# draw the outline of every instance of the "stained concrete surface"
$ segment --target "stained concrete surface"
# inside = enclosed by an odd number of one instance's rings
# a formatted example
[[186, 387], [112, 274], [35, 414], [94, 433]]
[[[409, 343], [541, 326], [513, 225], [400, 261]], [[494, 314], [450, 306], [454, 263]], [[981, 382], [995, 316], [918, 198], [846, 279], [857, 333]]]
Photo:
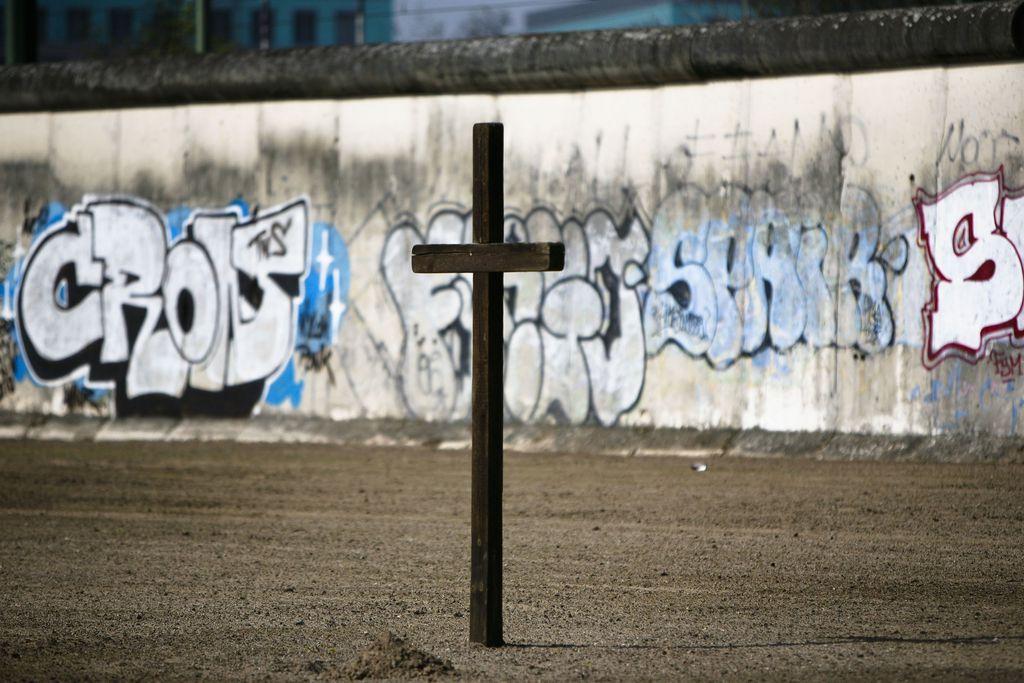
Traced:
[[685, 459], [511, 454], [506, 458], [505, 557], [506, 648], [491, 650], [467, 644], [469, 468], [466, 452], [429, 449], [214, 443], [73, 443], [0, 441], [0, 679], [337, 678], [345, 663], [387, 631], [452, 664], [462, 678], [884, 678], [979, 677], [1010, 680], [1024, 677], [1024, 593], [1020, 572], [1024, 555], [1024, 465], [1008, 463], [951, 464], [716, 457], [701, 474]]
[[[509, 422], [504, 429], [505, 448], [534, 453], [574, 453], [592, 455], [714, 457], [726, 456], [789, 457], [834, 460], [876, 460], [922, 462], [995, 462], [1024, 464], [1024, 436], [1007, 437], [971, 432], [934, 435], [861, 434], [819, 431], [793, 432], [727, 428], [708, 429], [631, 427], [619, 426], [613, 429], [589, 425], [522, 424]], [[214, 442], [236, 442], [270, 444], [320, 444], [358, 450], [364, 447], [413, 447], [459, 450], [469, 449], [469, 425], [465, 422], [432, 422], [396, 419], [332, 420], [308, 416], [264, 415], [244, 419], [200, 418], [126, 418], [110, 419], [74, 415], [54, 416], [0, 412], [0, 440], [21, 440], [123, 442], [127, 441]]]

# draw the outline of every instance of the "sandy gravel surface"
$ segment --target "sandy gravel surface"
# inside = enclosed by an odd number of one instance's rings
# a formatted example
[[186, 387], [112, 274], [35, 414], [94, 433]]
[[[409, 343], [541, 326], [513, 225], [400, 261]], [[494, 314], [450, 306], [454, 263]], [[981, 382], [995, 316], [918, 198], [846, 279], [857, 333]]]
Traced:
[[85, 444], [0, 442], [0, 679], [338, 678], [348, 662], [387, 631], [452, 665], [460, 678], [850, 678], [1024, 678], [1024, 465], [954, 465], [720, 458], [699, 474], [686, 459], [508, 454], [506, 461], [505, 552], [506, 649], [492, 650], [467, 645], [469, 456], [460, 452], [207, 444]]

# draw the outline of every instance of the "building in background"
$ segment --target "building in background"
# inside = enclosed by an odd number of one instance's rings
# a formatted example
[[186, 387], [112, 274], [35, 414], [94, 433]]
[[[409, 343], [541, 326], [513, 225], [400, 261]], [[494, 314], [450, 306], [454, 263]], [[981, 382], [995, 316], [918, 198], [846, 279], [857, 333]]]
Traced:
[[626, 3], [619, 0], [594, 0], [574, 5], [534, 12], [527, 15], [526, 22], [527, 31], [534, 33], [661, 26], [703, 23], [727, 20], [738, 20], [744, 17], [747, 11], [748, 0], [636, 0]]
[[865, 11], [909, 7], [960, 4], [968, 4], [982, 0], [580, 0], [572, 5], [532, 12], [526, 15], [526, 31], [533, 33], [648, 27], [708, 23], [721, 21]]
[[213, 0], [211, 12], [211, 33], [215, 44], [219, 42], [253, 48], [278, 48], [391, 42], [392, 38], [392, 0], [251, 0]]
[[[39, 58], [42, 62], [135, 54], [147, 54], [189, 51], [194, 43], [194, 6], [191, 0], [37, 0], [38, 14]], [[263, 49], [390, 42], [392, 38], [392, 0], [211, 0], [210, 31], [214, 50]]]

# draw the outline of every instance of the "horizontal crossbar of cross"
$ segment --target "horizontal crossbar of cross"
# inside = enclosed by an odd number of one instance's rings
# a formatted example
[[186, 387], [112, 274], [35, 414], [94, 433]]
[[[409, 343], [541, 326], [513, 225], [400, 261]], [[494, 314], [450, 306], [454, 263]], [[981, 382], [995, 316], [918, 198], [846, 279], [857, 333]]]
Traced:
[[552, 271], [561, 271], [564, 267], [565, 250], [563, 243], [471, 243], [466, 244], [418, 245], [412, 247], [412, 270], [417, 273], [457, 273], [461, 272], [480, 273]]

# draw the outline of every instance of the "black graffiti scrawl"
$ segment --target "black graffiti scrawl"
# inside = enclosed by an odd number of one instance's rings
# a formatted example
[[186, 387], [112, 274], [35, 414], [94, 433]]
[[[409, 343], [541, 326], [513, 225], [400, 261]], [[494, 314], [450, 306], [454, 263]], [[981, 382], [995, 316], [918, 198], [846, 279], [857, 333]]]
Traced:
[[88, 197], [37, 238], [26, 258], [16, 299], [17, 332], [28, 370], [36, 382], [54, 386], [82, 378], [86, 386], [113, 389], [117, 415], [248, 415], [263, 395], [265, 386], [285, 365], [293, 352], [297, 310], [309, 261], [308, 201], [302, 198], [246, 217], [240, 207], [192, 212], [180, 237], [172, 240], [162, 213], [136, 197]]

